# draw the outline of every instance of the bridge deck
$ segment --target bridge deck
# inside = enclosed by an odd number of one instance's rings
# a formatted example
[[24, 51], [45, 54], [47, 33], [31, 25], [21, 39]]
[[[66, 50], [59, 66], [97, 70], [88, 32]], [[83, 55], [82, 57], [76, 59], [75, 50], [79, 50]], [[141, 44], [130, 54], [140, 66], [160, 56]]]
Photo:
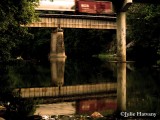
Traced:
[[85, 15], [74, 15], [58, 14], [40, 14], [39, 16], [39, 20], [31, 23], [31, 24], [26, 25], [26, 27], [49, 27], [56, 28], [60, 26], [62, 28], [79, 28], [96, 29], [116, 29], [116, 17], [112, 16], [101, 16]]
[[80, 15], [76, 14], [78, 15], [74, 14], [39, 14], [39, 17], [44, 18], [70, 18], [74, 19], [72, 18], [77, 19], [88, 19], [101, 20], [116, 21], [116, 16], [114, 15], [84, 15], [78, 14]]

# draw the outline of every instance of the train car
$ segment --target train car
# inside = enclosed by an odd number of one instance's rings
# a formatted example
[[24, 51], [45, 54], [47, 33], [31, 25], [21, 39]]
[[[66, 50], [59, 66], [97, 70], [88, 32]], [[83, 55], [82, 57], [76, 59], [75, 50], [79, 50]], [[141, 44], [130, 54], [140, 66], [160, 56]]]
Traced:
[[85, 13], [94, 14], [98, 13], [96, 11], [97, 8], [96, 7], [96, 2], [95, 1], [91, 1], [87, 0], [88, 1], [81, 0], [77, 0], [76, 3], [76, 8], [77, 10], [76, 11], [80, 13]]
[[35, 10], [44, 11], [70, 11], [74, 12], [75, 10], [75, 0], [40, 0], [37, 7], [36, 6]]
[[40, 0], [39, 4], [38, 5], [35, 9], [39, 11], [49, 11], [62, 12], [67, 13], [69, 12], [73, 14], [94, 14], [98, 15], [99, 14], [112, 14], [114, 13], [113, 8], [112, 2], [108, 1], [103, 1], [87, 0]]
[[113, 14], [114, 12], [112, 2], [108, 1], [97, 1], [96, 4], [96, 10], [97, 14]]
[[77, 0], [76, 7], [77, 5], [78, 12], [83, 13], [98, 14], [113, 14], [114, 12], [112, 2], [108, 1], [100, 1], [86, 0]]

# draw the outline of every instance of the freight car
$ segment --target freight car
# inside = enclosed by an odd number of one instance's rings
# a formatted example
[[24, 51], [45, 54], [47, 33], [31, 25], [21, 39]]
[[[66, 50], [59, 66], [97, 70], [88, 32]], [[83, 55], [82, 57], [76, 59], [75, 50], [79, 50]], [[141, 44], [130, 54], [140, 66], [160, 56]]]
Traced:
[[75, 0], [40, 0], [37, 7], [34, 9], [41, 11], [69, 11], [74, 12], [75, 10]]
[[38, 11], [42, 11], [45, 12], [43, 11], [47, 12], [45, 11], [52, 12], [50, 11], [55, 12], [59, 12], [63, 13], [61, 12], [67, 13], [65, 12], [69, 13], [82, 14], [114, 14], [114, 12], [112, 2], [108, 1], [103, 1], [87, 0], [40, 0], [38, 5], [35, 9]]

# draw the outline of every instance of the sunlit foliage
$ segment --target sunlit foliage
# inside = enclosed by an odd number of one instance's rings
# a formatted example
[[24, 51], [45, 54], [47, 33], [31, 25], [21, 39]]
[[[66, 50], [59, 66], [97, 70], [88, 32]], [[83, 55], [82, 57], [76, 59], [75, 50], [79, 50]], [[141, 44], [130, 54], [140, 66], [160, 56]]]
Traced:
[[11, 56], [10, 52], [14, 46], [15, 48], [17, 44], [23, 40], [31, 37], [30, 33], [29, 35], [26, 28], [22, 28], [20, 25], [29, 23], [30, 22], [34, 19], [36, 18], [34, 7], [36, 1], [33, 2], [33, 0], [2, 0], [0, 3], [0, 59], [1, 61], [8, 60]]

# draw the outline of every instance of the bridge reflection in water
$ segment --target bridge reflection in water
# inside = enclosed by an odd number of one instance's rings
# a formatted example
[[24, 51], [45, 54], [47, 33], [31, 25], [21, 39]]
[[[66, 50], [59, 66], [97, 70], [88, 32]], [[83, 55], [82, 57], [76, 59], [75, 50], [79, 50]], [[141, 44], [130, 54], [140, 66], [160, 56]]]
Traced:
[[[39, 105], [38, 112], [37, 110], [35, 114], [47, 114], [47, 110], [48, 111], [48, 115], [51, 115], [58, 114], [56, 111], [58, 108], [56, 104], [62, 107], [62, 108], [59, 107], [59, 114], [60, 114], [62, 114], [62, 109], [63, 107], [64, 114], [68, 113], [69, 114], [74, 114], [76, 113], [81, 114], [87, 113], [91, 114], [91, 112], [97, 111], [101, 111], [101, 113], [105, 114], [105, 112], [109, 113], [113, 113], [116, 111], [125, 111], [126, 109], [126, 63], [116, 63], [117, 71], [117, 82], [111, 82], [103, 83], [78, 85], [74, 85], [64, 86], [64, 79], [65, 59], [67, 58], [55, 58], [50, 60], [51, 66], [51, 75], [53, 87], [48, 87], [30, 88], [26, 88], [16, 89], [21, 91], [21, 96], [24, 98], [43, 98], [44, 102], [43, 104]], [[55, 102], [59, 102], [59, 100], [62, 101], [71, 101], [71, 102], [64, 103], [66, 102], [53, 104], [51, 103]], [[69, 113], [65, 111], [67, 111], [72, 111]], [[47, 104], [49, 105], [47, 108]], [[52, 108], [52, 113], [51, 111]]]
[[21, 95], [23, 98], [34, 97], [53, 97], [66, 96], [83, 95], [88, 94], [88, 95], [90, 94], [105, 93], [115, 92], [116, 93], [117, 84], [115, 83], [101, 83], [103, 84], [99, 84], [83, 85], [67, 86], [52, 87], [36, 88], [21, 88], [20, 91], [21, 91]]
[[34, 97], [32, 98], [40, 97], [49, 97], [70, 96], [83, 95], [98, 94], [102, 93], [103, 94], [115, 93], [113, 94], [116, 95], [117, 87], [117, 83], [114, 82], [91, 84], [77, 85], [63, 86], [64, 82], [64, 78], [65, 60], [67, 58], [62, 58], [58, 57], [60, 58], [51, 58], [50, 62], [51, 64], [51, 78], [53, 87], [48, 87], [30, 88], [20, 88], [21, 96], [24, 98]]

